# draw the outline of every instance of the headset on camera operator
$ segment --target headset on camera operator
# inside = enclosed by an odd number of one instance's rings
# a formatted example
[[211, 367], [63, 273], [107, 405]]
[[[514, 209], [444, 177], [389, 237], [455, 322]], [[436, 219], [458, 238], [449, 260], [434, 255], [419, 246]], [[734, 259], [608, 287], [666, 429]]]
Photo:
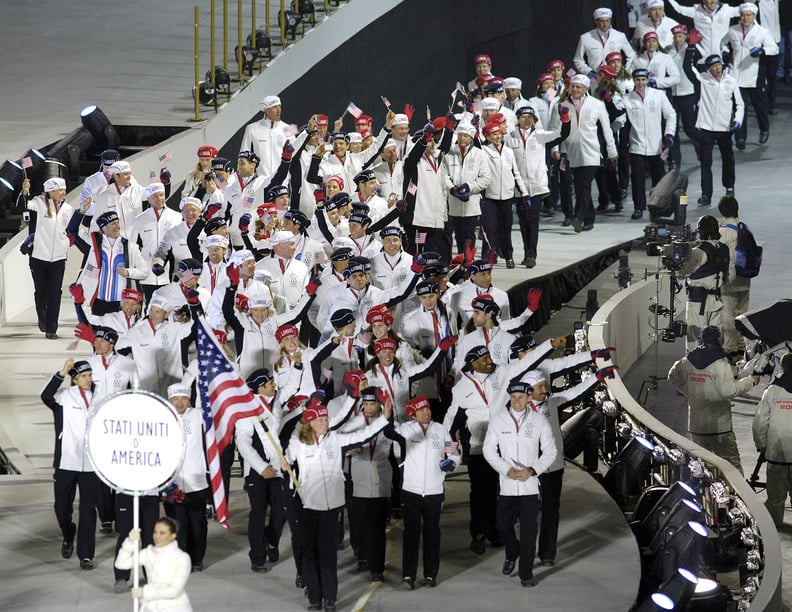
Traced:
[[[726, 315], [721, 297], [721, 288], [729, 279], [729, 254], [727, 246], [719, 242], [720, 236], [718, 220], [710, 214], [700, 217], [697, 223], [698, 244], [691, 249], [689, 259], [684, 263], [679, 271], [679, 275], [686, 278], [687, 295], [686, 314], [688, 329], [686, 345], [690, 348], [694, 348], [701, 330], [708, 325], [722, 326]], [[677, 260], [667, 261], [669, 257], [663, 256], [664, 265], [678, 264]]]

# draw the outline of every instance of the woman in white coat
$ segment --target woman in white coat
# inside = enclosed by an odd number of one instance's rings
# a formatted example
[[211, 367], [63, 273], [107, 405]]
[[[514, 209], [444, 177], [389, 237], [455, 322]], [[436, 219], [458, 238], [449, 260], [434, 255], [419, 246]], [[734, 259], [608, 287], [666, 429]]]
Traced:
[[302, 506], [300, 523], [303, 537], [303, 582], [307, 588], [310, 610], [319, 610], [324, 599], [325, 611], [335, 611], [338, 586], [337, 565], [336, 530], [339, 513], [345, 502], [342, 462], [346, 448], [364, 443], [386, 427], [391, 413], [389, 404], [385, 406], [384, 413], [361, 430], [346, 434], [331, 430], [326, 406], [313, 402], [303, 413], [301, 426], [298, 435], [292, 438], [286, 452], [286, 461], [297, 464], [298, 468]]
[[72, 207], [65, 202], [66, 186], [64, 179], [58, 178], [51, 178], [44, 182], [44, 194], [28, 200], [30, 192], [30, 180], [25, 178], [22, 188], [22, 195], [25, 202], [24, 209], [35, 212], [35, 221], [31, 225], [36, 228], [32, 235], [32, 247], [29, 253], [29, 263], [34, 285], [34, 298], [39, 330], [45, 333], [47, 339], [57, 339], [58, 320], [61, 301], [61, 290], [65, 268], [67, 252], [70, 245], [66, 232], [66, 228], [73, 212]]
[[[145, 586], [132, 589], [132, 596], [142, 600], [141, 612], [149, 612], [157, 610], [168, 610], [172, 612], [193, 612], [189, 599], [185, 591], [185, 587], [190, 574], [191, 564], [189, 555], [180, 549], [177, 542], [177, 526], [172, 519], [163, 517], [155, 523], [153, 538], [154, 544], [147, 547], [140, 552], [139, 563], [146, 571], [147, 582]], [[132, 529], [122, 545], [114, 564], [119, 569], [132, 569], [134, 551], [141, 537], [140, 529]]]

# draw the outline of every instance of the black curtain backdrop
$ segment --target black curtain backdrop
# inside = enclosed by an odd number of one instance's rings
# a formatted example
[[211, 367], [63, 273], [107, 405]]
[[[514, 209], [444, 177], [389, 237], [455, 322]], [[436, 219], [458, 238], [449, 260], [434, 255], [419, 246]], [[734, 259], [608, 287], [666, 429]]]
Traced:
[[[473, 57], [482, 52], [493, 58], [493, 73], [501, 77], [515, 76], [523, 80], [523, 96], [530, 97], [535, 93], [536, 79], [551, 59], [561, 59], [570, 67], [580, 34], [594, 27], [593, 12], [599, 5], [614, 9], [614, 27], [625, 32], [627, 25], [624, 3], [613, 0], [600, 1], [572, 0], [407, 0], [360, 32], [326, 57], [317, 59], [312, 69], [279, 94], [283, 103], [283, 120], [303, 125], [313, 113], [326, 113], [333, 120], [342, 114], [350, 100], [374, 118], [374, 129], [380, 130], [386, 110], [379, 96], [386, 96], [399, 113], [406, 102], [415, 105], [416, 111], [410, 131], [418, 130], [425, 123], [426, 105], [430, 107], [433, 117], [446, 113], [456, 81], [466, 85], [474, 76]], [[223, 148], [221, 155], [233, 159], [239, 151], [243, 128]], [[347, 115], [344, 131], [353, 131], [353, 119]], [[260, 112], [251, 121], [261, 118]]]

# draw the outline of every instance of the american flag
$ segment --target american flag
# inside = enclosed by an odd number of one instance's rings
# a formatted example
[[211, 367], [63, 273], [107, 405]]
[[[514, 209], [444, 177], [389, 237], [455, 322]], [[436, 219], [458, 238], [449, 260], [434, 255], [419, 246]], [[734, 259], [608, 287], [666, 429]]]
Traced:
[[456, 84], [455, 88], [451, 93], [452, 102], [456, 97], [457, 92], [463, 94], [461, 95], [466, 95], [465, 89], [461, 83], [460, 82], [456, 82]]
[[166, 152], [158, 157], [159, 162], [161, 166], [172, 159], [172, 155], [170, 151], [166, 151]]
[[385, 106], [389, 109], [390, 109], [391, 105], [390, 101], [385, 96], [381, 96], [381, 98]]
[[417, 190], [417, 185], [411, 181], [409, 182], [406, 192], [414, 196], [416, 194]]
[[32, 158], [28, 156], [26, 157], [25, 157], [21, 160], [21, 164], [23, 169], [31, 168], [33, 165]]
[[444, 446], [444, 450], [446, 455], [450, 455], [456, 453], [458, 445], [458, 441], [445, 441]]
[[364, 112], [351, 101], [346, 108], [347, 112], [356, 118], [359, 118]]
[[231, 364], [216, 341], [212, 332], [207, 326], [205, 320], [201, 319], [197, 327], [197, 346], [199, 365], [198, 388], [204, 417], [207, 454], [210, 471], [210, 479], [217, 519], [226, 529], [229, 514], [220, 467], [220, 455], [230, 443], [233, 433], [235, 424], [238, 419], [259, 415], [264, 411], [261, 402], [257, 400]]
[[425, 244], [426, 242], [428, 232], [416, 232], [416, 236], [415, 240], [416, 244]]

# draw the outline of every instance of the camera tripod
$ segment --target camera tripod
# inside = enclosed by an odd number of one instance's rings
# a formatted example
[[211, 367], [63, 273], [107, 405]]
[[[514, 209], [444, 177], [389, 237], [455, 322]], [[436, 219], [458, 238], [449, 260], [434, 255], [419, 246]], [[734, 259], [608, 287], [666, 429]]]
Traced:
[[[637, 398], [640, 404], [645, 404], [651, 391], [657, 391], [659, 378], [659, 341], [672, 342], [683, 335], [678, 329], [680, 323], [675, 320], [676, 309], [675, 304], [676, 294], [683, 288], [677, 279], [677, 269], [669, 267], [669, 308], [660, 305], [661, 285], [661, 274], [663, 267], [661, 263], [662, 258], [658, 255], [655, 273], [655, 293], [654, 302], [650, 304], [650, 310], [653, 314], [654, 320], [652, 327], [654, 331], [652, 335], [653, 340], [652, 349], [652, 374], [642, 382]], [[660, 315], [670, 317], [668, 326], [660, 330]]]

